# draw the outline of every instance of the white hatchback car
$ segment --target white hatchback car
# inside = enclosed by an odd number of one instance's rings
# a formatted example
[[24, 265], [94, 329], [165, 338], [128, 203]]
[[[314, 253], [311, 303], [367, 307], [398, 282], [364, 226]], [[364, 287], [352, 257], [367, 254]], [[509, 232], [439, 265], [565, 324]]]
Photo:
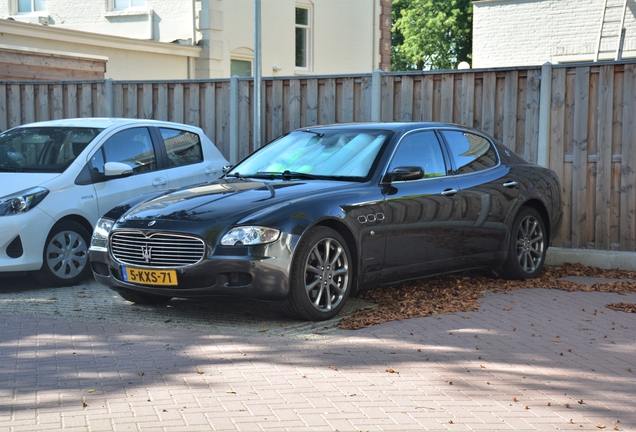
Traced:
[[76, 284], [91, 274], [88, 258], [88, 248], [92, 231], [99, 217], [124, 200], [149, 192], [211, 181], [220, 176], [228, 162], [200, 128], [177, 123], [147, 120], [107, 118], [84, 118], [41, 122], [15, 127], [0, 134], [0, 275], [12, 275], [30, 272], [42, 283], [54, 286], [66, 286]]

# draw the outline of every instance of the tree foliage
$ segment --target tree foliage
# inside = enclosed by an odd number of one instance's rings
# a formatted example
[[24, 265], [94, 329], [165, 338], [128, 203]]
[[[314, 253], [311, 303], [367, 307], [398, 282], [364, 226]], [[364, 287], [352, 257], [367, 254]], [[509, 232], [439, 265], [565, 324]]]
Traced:
[[392, 70], [409, 70], [454, 69], [462, 60], [470, 63], [472, 51], [472, 0], [393, 0], [392, 9], [393, 28], [392, 33], [392, 47], [391, 62]]

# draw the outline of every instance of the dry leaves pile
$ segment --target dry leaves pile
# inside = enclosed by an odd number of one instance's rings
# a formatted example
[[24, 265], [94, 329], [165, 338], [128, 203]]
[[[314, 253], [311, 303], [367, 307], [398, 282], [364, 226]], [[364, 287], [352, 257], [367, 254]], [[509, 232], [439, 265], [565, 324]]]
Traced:
[[[561, 266], [545, 267], [539, 278], [523, 281], [512, 281], [501, 279], [491, 273], [464, 273], [423, 279], [387, 286], [378, 287], [359, 293], [358, 297], [377, 303], [376, 307], [359, 311], [341, 321], [338, 327], [342, 329], [354, 330], [386, 322], [410, 318], [430, 316], [452, 312], [464, 312], [477, 310], [484, 291], [497, 292], [504, 292], [522, 288], [539, 288], [558, 289], [568, 291], [593, 291], [619, 293], [636, 293], [636, 272], [614, 269], [609, 270], [568, 263]], [[578, 276], [615, 279], [623, 279], [616, 282], [585, 285], [562, 279], [569, 276]], [[607, 307], [628, 312], [636, 312], [636, 305], [632, 303], [616, 303]]]

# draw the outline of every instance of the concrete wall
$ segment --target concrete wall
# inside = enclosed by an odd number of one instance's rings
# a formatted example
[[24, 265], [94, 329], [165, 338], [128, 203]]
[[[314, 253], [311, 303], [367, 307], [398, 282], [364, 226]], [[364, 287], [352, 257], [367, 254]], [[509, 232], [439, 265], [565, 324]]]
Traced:
[[[604, 0], [482, 0], [473, 2], [473, 67], [477, 68], [540, 65], [546, 62], [559, 63], [578, 61], [591, 61], [595, 52], [599, 31]], [[623, 58], [636, 58], [636, 0], [629, 0], [626, 16], [626, 34]], [[622, 7], [623, 0], [610, 0], [610, 2]], [[607, 46], [608, 52], [612, 48]]]

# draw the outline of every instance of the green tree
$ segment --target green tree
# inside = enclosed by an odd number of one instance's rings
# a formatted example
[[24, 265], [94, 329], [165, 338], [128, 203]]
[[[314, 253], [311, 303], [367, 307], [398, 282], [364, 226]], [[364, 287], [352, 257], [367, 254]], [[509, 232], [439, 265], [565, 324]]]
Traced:
[[472, 48], [472, 0], [393, 0], [392, 7], [392, 18], [393, 22], [391, 66], [393, 70], [412, 70], [453, 69], [462, 61], [471, 62]]

